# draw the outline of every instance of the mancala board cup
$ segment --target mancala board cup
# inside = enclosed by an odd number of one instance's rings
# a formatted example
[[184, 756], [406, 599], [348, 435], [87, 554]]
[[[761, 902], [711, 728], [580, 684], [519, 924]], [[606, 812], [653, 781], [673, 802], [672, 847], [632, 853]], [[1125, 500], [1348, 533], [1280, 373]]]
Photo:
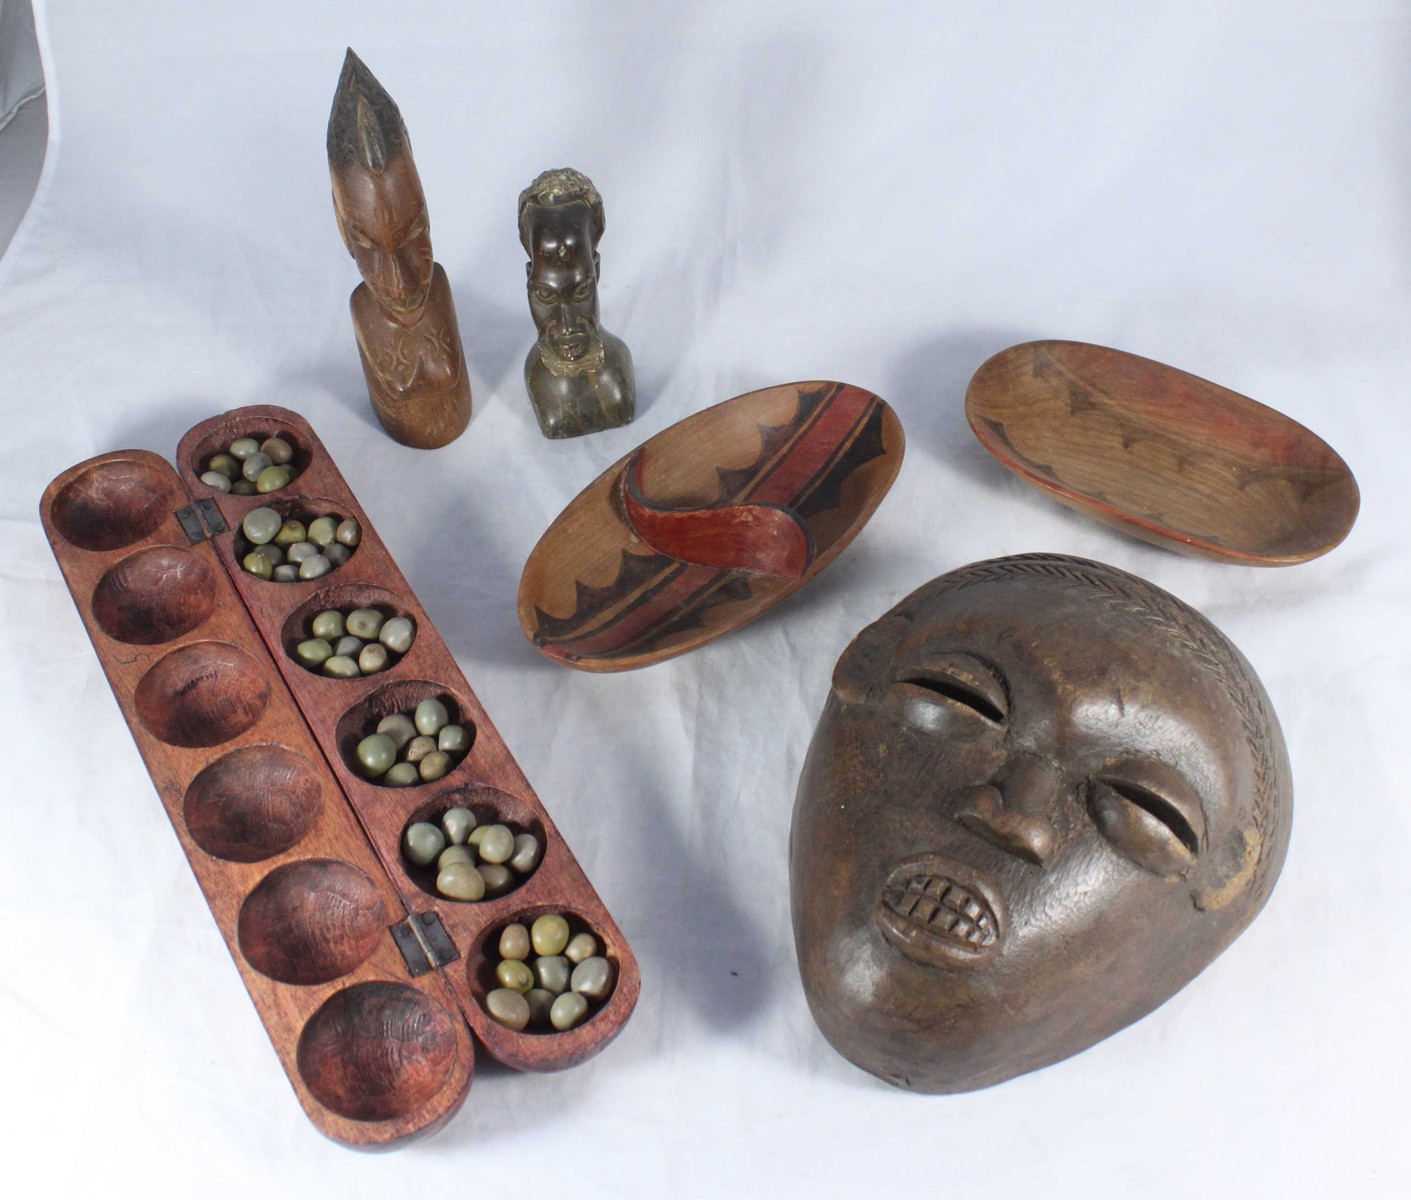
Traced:
[[1072, 341], [1038, 341], [1012, 346], [987, 360], [969, 381], [966, 416], [979, 441], [1009, 470], [1071, 508], [1149, 542], [1208, 559], [1257, 566], [1293, 565], [1325, 554], [1345, 539], [1357, 516], [1360, 493], [1349, 467], [1327, 443], [1290, 417], [1238, 393], [1175, 368], [1119, 350]]
[[519, 620], [530, 642], [549, 658], [580, 669], [603, 672], [632, 669], [674, 657], [738, 628], [785, 599], [824, 569], [859, 533], [894, 482], [904, 454], [901, 421], [884, 401], [864, 389], [837, 382], [815, 381], [774, 386], [735, 397], [680, 421], [618, 461], [575, 498], [545, 532], [526, 563], [519, 588]]

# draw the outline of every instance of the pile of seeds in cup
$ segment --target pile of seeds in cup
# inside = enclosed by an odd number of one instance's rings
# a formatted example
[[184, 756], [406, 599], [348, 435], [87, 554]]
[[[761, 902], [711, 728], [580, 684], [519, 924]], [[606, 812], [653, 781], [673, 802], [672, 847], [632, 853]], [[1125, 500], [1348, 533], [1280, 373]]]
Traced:
[[565, 1031], [579, 1024], [611, 993], [614, 981], [612, 964], [601, 954], [597, 940], [588, 932], [571, 933], [567, 919], [553, 912], [537, 918], [530, 927], [515, 922], [504, 929], [498, 941], [499, 961], [495, 974], [499, 986], [488, 993], [484, 1004], [491, 1017], [506, 1028]]
[[363, 776], [384, 786], [401, 787], [437, 781], [445, 776], [471, 747], [472, 735], [463, 725], [451, 723], [446, 705], [434, 698], [421, 700], [412, 713], [395, 713], [382, 718], [373, 734], [363, 738], [356, 747], [357, 766]]
[[243, 519], [242, 532], [253, 548], [241, 559], [244, 570], [262, 579], [280, 582], [294, 582], [318, 578], [346, 562], [360, 541], [361, 529], [356, 519], [324, 516], [313, 519], [306, 525], [298, 519], [284, 519], [272, 508], [260, 507], [251, 510]]
[[208, 461], [200, 478], [203, 483], [217, 491], [239, 495], [264, 494], [284, 488], [293, 477], [291, 464], [294, 456], [294, 447], [286, 440], [276, 435], [260, 441], [253, 437], [238, 438], [230, 444], [226, 452], [214, 454]]
[[335, 678], [353, 678], [384, 671], [411, 648], [415, 637], [415, 624], [409, 617], [386, 618], [377, 609], [361, 608], [344, 613], [338, 610], [327, 610], [315, 616], [310, 629], [312, 636], [296, 645], [294, 652], [296, 659], [307, 668]]
[[515, 833], [509, 826], [499, 823], [480, 825], [469, 808], [457, 807], [449, 809], [437, 824], [419, 821], [409, 825], [403, 837], [404, 856], [419, 867], [436, 866], [436, 892], [452, 900], [471, 901], [502, 895], [535, 871], [543, 855], [539, 838], [528, 832]]

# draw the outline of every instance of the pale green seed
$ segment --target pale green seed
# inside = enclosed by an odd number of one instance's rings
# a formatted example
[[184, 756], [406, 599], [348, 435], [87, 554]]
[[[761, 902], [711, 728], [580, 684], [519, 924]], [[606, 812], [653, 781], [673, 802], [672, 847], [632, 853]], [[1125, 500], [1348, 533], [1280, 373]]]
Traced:
[[537, 837], [529, 833], [515, 834], [513, 852], [507, 862], [509, 867], [521, 874], [527, 875], [537, 868], [542, 854], [542, 847]]
[[522, 923], [512, 923], [502, 931], [498, 944], [499, 955], [504, 959], [525, 960], [531, 952], [531, 943], [528, 930]]
[[285, 563], [285, 555], [283, 549], [272, 541], [255, 547], [252, 552], [268, 559], [273, 567], [277, 567]]
[[376, 733], [362, 739], [357, 746], [356, 756], [363, 769], [364, 774], [372, 778], [380, 777], [396, 762], [396, 747], [392, 739], [385, 734]]
[[570, 936], [569, 924], [561, 914], [547, 914], [536, 919], [531, 928], [531, 942], [536, 953], [542, 955], [560, 955], [566, 947]]
[[415, 708], [414, 721], [419, 732], [426, 735], [435, 735], [450, 719], [445, 705], [435, 698], [425, 698]]
[[261, 470], [255, 479], [256, 493], [264, 494], [279, 490], [288, 485], [292, 477], [287, 467], [272, 465]]
[[600, 956], [591, 956], [575, 966], [572, 971], [570, 984], [571, 990], [592, 1000], [601, 1000], [608, 995], [612, 987], [612, 968], [607, 959]]
[[479, 825], [472, 829], [467, 838], [468, 843], [478, 848], [484, 836], [485, 831], [491, 826], [485, 825]]
[[349, 635], [345, 635], [335, 640], [333, 653], [355, 658], [362, 648], [363, 644], [360, 639]]
[[320, 549], [310, 541], [300, 541], [286, 546], [285, 551], [288, 561], [297, 564], [318, 554]]
[[247, 480], [241, 478], [232, 482], [231, 491], [232, 495], [244, 496], [257, 494], [254, 484]]
[[454, 862], [439, 871], [436, 881], [436, 888], [439, 893], [453, 899], [472, 902], [482, 899], [485, 893], [484, 882], [473, 864], [463, 862]]
[[336, 567], [343, 565], [351, 556], [351, 552], [348, 547], [335, 543], [323, 549], [324, 556]]
[[553, 993], [541, 988], [532, 988], [523, 996], [529, 1007], [529, 1024], [540, 1028], [549, 1026], [551, 1008], [556, 997]]
[[374, 642], [363, 646], [357, 657], [359, 668], [365, 674], [372, 674], [377, 673], [387, 668], [389, 661], [389, 656], [386, 648], [379, 643]]
[[279, 513], [269, 507], [257, 507], [248, 512], [242, 522], [242, 530], [245, 536], [252, 544], [259, 545], [270, 542], [277, 534], [283, 523]]
[[512, 959], [505, 959], [496, 967], [496, 976], [501, 985], [523, 994], [536, 985], [532, 971], [524, 962]]
[[243, 460], [242, 465], [242, 474], [245, 479], [251, 482], [256, 482], [263, 471], [273, 465], [269, 457], [258, 451]]
[[304, 560], [298, 567], [298, 579], [307, 580], [321, 577], [333, 569], [332, 563], [322, 554], [318, 554]]
[[567, 958], [561, 955], [541, 955], [534, 960], [533, 969], [539, 986], [556, 995], [568, 990], [573, 967]]
[[386, 786], [397, 787], [413, 786], [419, 783], [420, 779], [415, 766], [405, 763], [395, 763], [382, 778], [381, 782]]
[[210, 459], [207, 465], [207, 470], [217, 472], [225, 476], [229, 482], [241, 477], [240, 465], [239, 460], [228, 454], [217, 454]]
[[309, 523], [308, 529], [309, 539], [317, 545], [324, 548], [334, 542], [337, 524], [332, 517], [324, 516], [316, 519]]
[[295, 650], [296, 657], [307, 667], [317, 667], [321, 665], [334, 655], [334, 651], [328, 641], [322, 638], [314, 638], [309, 640], [299, 643]]
[[436, 739], [423, 735], [418, 735], [407, 744], [403, 753], [403, 760], [419, 764], [426, 756], [436, 750]]
[[472, 866], [476, 865], [475, 858], [469, 849], [463, 845], [449, 845], [442, 850], [437, 859], [437, 869], [443, 869], [455, 862], [464, 862]]
[[476, 818], [469, 809], [462, 807], [452, 807], [441, 817], [441, 827], [447, 839], [451, 844], [460, 845], [466, 844], [470, 833], [476, 826]]
[[565, 1031], [579, 1024], [586, 1015], [588, 1008], [588, 1001], [583, 995], [571, 991], [558, 996], [553, 1002], [550, 1012], [550, 1022], [555, 1030]]
[[356, 661], [347, 655], [333, 655], [324, 661], [322, 665], [322, 673], [327, 676], [335, 678], [360, 678], [361, 672]]
[[295, 582], [300, 579], [299, 566], [291, 563], [285, 563], [274, 567], [273, 580], [277, 582]]
[[491, 863], [481, 863], [478, 867], [484, 881], [487, 895], [496, 896], [508, 891], [514, 884], [515, 880], [513, 875], [506, 867]]
[[376, 728], [377, 732], [390, 737], [399, 751], [417, 736], [415, 726], [410, 717], [403, 713], [394, 713], [382, 718]]
[[200, 481], [215, 490], [224, 493], [229, 493], [232, 487], [231, 480], [220, 471], [208, 470], [200, 476]]
[[397, 653], [404, 653], [410, 649], [415, 637], [415, 623], [408, 617], [394, 617], [384, 623], [378, 636], [379, 640], [390, 650]]
[[[503, 823], [485, 826], [478, 845], [481, 858], [488, 862], [499, 864], [507, 862], [514, 852], [514, 835]], [[558, 953], [562, 948], [557, 949], [546, 953]]]
[[306, 530], [304, 524], [295, 518], [284, 521], [273, 541], [277, 546], [286, 547], [306, 541]]
[[328, 610], [317, 615], [310, 626], [313, 636], [323, 638], [331, 642], [343, 637], [346, 631], [343, 620], [342, 614], [336, 610]]
[[582, 932], [571, 937], [563, 955], [576, 965], [597, 954], [598, 946], [596, 939], [590, 933]]
[[452, 768], [453, 764], [450, 756], [441, 751], [432, 751], [419, 761], [418, 768], [421, 779], [425, 782], [433, 782], [444, 778]]
[[495, 988], [488, 993], [485, 1000], [487, 1012], [499, 1024], [514, 1031], [522, 1031], [529, 1024], [531, 1017], [531, 1007], [525, 996], [519, 992], [509, 988]]
[[339, 523], [335, 532], [335, 537], [338, 542], [350, 548], [357, 546], [360, 542], [361, 532], [359, 523], [354, 518], [348, 518]]
[[266, 556], [251, 552], [242, 558], [242, 565], [247, 572], [262, 579], [268, 580], [272, 578], [275, 568], [273, 563]]
[[259, 445], [260, 451], [267, 455], [275, 465], [286, 465], [292, 461], [294, 451], [291, 444], [278, 436], [271, 436]]
[[404, 836], [404, 850], [408, 858], [416, 865], [427, 866], [437, 859], [446, 846], [446, 840], [441, 830], [429, 822], [415, 822], [408, 827]]
[[230, 456], [239, 461], [243, 462], [259, 451], [259, 444], [254, 438], [237, 438], [228, 448]]
[[450, 754], [455, 755], [464, 754], [470, 748], [470, 738], [468, 732], [463, 726], [455, 724], [447, 724], [440, 729], [437, 736], [437, 748]]
[[345, 622], [348, 633], [367, 641], [377, 638], [384, 620], [383, 615], [375, 609], [361, 608], [348, 612]]

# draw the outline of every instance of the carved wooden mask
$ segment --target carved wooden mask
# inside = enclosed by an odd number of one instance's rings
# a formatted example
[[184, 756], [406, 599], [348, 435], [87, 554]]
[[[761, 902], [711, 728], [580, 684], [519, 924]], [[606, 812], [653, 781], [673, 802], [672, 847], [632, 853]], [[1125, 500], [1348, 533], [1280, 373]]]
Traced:
[[1245, 928], [1266, 901], [1284, 858], [1291, 820], [1291, 779], [1282, 735], [1259, 680], [1239, 652], [1200, 613], [1141, 579], [1097, 563], [1055, 555], [1028, 555], [974, 564], [931, 581], [858, 636], [841, 659], [799, 783], [790, 845], [793, 921], [803, 982], [813, 1015], [831, 1044], [854, 1063], [900, 1087], [950, 1093], [984, 1087], [1068, 1057], [1147, 1014], [1193, 978]]

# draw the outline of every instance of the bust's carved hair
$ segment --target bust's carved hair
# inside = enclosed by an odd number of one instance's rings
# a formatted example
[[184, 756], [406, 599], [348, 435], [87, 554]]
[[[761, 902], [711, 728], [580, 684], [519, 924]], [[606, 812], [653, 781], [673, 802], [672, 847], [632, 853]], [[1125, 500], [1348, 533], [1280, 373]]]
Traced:
[[1251, 817], [1260, 845], [1252, 848], [1258, 857], [1252, 864], [1252, 893], [1257, 899], [1255, 910], [1272, 887], [1287, 839], [1290, 819], [1288, 766], [1281, 733], [1260, 681], [1238, 649], [1198, 611], [1146, 580], [1098, 562], [1059, 554], [1027, 554], [983, 561], [960, 568], [930, 582], [892, 611], [907, 620], [938, 595], [1004, 579], [1029, 579], [1080, 593], [1102, 605], [1136, 619], [1176, 645], [1218, 681], [1230, 698], [1252, 758], [1254, 786]]
[[532, 254], [529, 238], [529, 217], [534, 207], [549, 207], [582, 201], [588, 205], [590, 213], [590, 234], [595, 249], [605, 229], [605, 217], [602, 199], [592, 182], [583, 174], [571, 168], [558, 168], [543, 172], [520, 194], [518, 205], [518, 224], [520, 239], [526, 251]]
[[397, 105], [357, 55], [349, 47], [338, 83], [328, 125], [326, 146], [330, 168], [358, 168], [373, 175], [381, 175], [398, 155], [410, 156], [410, 141]]

